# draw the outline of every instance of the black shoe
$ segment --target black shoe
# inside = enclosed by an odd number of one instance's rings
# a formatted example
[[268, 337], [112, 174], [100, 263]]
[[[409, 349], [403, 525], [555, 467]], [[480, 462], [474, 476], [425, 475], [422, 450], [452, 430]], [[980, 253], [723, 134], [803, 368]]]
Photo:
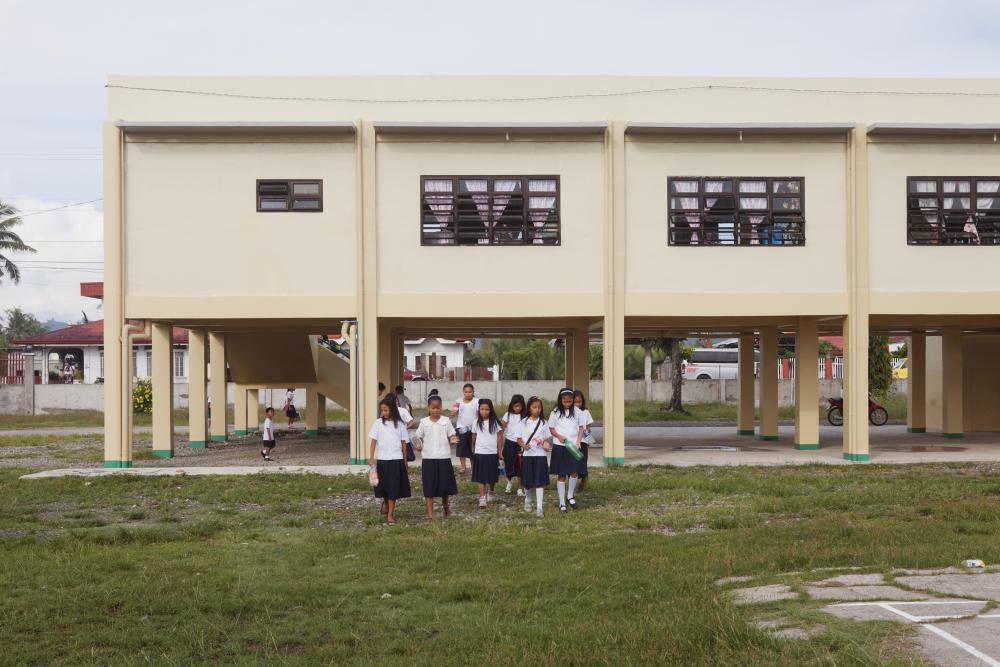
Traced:
[[559, 511], [563, 513], [567, 513], [568, 511], [567, 506], [565, 505], [560, 505], [559, 507]]
[[260, 454], [264, 460], [267, 460], [268, 456], [266, 451], [265, 450], [261, 450]]
[[568, 503], [571, 508], [575, 510], [579, 509], [576, 501], [575, 498], [570, 498], [569, 500], [568, 498]]
[[264, 456], [264, 460], [269, 462], [273, 462], [275, 460], [269, 456]]

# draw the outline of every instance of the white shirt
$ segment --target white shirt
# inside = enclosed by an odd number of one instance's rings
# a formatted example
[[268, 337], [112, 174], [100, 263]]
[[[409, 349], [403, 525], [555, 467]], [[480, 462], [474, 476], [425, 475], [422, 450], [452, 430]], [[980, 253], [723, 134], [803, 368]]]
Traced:
[[376, 460], [404, 460], [402, 443], [409, 440], [404, 422], [395, 423], [390, 418], [387, 422], [379, 418], [374, 423], [369, 433], [369, 438], [376, 440]]
[[401, 394], [396, 394], [397, 405], [402, 408], [410, 410], [411, 406], [411, 402], [405, 395]]
[[497, 440], [500, 430], [499, 428], [491, 434], [489, 431], [489, 421], [484, 421], [481, 428], [477, 420], [472, 427], [472, 432], [475, 437], [475, 441], [474, 454], [490, 454], [495, 455], [498, 453], [497, 446]]
[[423, 440], [423, 449], [421, 455], [423, 459], [451, 459], [451, 445], [448, 439], [455, 434], [455, 430], [450, 419], [441, 415], [435, 423], [430, 417], [423, 417], [414, 433]]
[[582, 440], [583, 443], [590, 443], [591, 434], [587, 431], [587, 427], [593, 423], [594, 421], [590, 412], [589, 409], [583, 411], [576, 407], [576, 411], [579, 425], [584, 427], [584, 434]]
[[293, 404], [294, 402], [294, 391], [287, 391], [286, 394], [286, 400], [289, 404]]
[[274, 434], [273, 422], [268, 416], [264, 421], [263, 425], [262, 434], [262, 439], [265, 441], [272, 441], [275, 439]]
[[452, 412], [457, 414], [456, 423], [456, 428], [467, 428], [471, 429], [477, 418], [478, 412], [478, 400], [474, 396], [471, 401], [467, 403], [461, 398], [457, 399], [452, 407]]
[[516, 441], [519, 431], [519, 424], [522, 419], [521, 414], [506, 412], [501, 420], [507, 424], [504, 436], [506, 440]]
[[[567, 439], [572, 441], [575, 445], [580, 425], [578, 418], [578, 413], [574, 410], [573, 416], [564, 416], [557, 410], [552, 412], [548, 421], [548, 425], [550, 430], [558, 432], [563, 439]], [[553, 444], [563, 445], [564, 440], [557, 441]]]
[[[542, 420], [539, 419], [533, 420], [529, 417], [522, 420], [518, 425], [519, 431], [516, 435], [518, 439], [524, 440], [529, 447], [524, 451], [523, 456], [547, 456], [543, 444], [547, 439], [551, 438], [551, 433], [547, 424]], [[531, 437], [530, 444], [526, 439]], [[538, 425], [537, 431], [534, 429]], [[534, 430], [534, 436], [531, 435]]]

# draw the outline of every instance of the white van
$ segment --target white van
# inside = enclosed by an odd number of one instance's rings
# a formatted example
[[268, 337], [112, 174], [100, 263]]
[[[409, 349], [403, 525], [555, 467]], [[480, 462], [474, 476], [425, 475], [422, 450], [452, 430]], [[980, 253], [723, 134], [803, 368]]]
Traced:
[[[685, 380], [702, 379], [736, 379], [738, 374], [738, 349], [730, 348], [696, 348], [693, 352], [690, 359], [684, 362], [683, 369], [683, 376]], [[755, 373], [760, 358], [759, 351], [755, 350]]]

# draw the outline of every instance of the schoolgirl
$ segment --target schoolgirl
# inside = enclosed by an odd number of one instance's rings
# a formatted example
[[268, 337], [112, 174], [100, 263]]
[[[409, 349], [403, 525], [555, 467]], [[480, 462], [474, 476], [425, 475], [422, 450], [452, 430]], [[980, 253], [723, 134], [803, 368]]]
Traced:
[[574, 399], [574, 407], [578, 417], [578, 421], [583, 428], [583, 436], [581, 442], [581, 450], [583, 454], [583, 458], [579, 463], [579, 482], [577, 486], [577, 490], [582, 490], [586, 483], [588, 474], [589, 447], [591, 440], [591, 435], [592, 425], [594, 421], [592, 416], [586, 405], [586, 398], [584, 393], [578, 389], [573, 391]]
[[[506, 475], [508, 479], [505, 491], [509, 495], [512, 491], [514, 482], [520, 477], [521, 451], [517, 443], [517, 437], [520, 422], [525, 413], [525, 404], [524, 397], [516, 393], [512, 398], [505, 413], [501, 419], [501, 425], [504, 431], [502, 454]], [[518, 485], [517, 496], [524, 496], [523, 485]]]
[[407, 430], [394, 401], [384, 399], [380, 404], [380, 417], [374, 422], [369, 433], [371, 439], [370, 450], [370, 458], [377, 473], [378, 482], [374, 490], [376, 498], [383, 498], [382, 513], [387, 514], [387, 524], [395, 525], [394, 512], [397, 500], [412, 496], [405, 459], [405, 449], [404, 444], [408, 442]]
[[[579, 449], [582, 438], [583, 428], [580, 424], [574, 406], [574, 391], [569, 388], [562, 388], [559, 393], [557, 404], [550, 415], [548, 423], [553, 439], [551, 462], [551, 470], [557, 477], [557, 489], [559, 497], [559, 508], [561, 512], [567, 512], [567, 503], [574, 509], [579, 509], [574, 496], [580, 468], [580, 462], [568, 452], [564, 442], [569, 441]], [[566, 486], [567, 478], [569, 478], [569, 493], [567, 499]]]
[[479, 399], [478, 404], [478, 417], [472, 428], [472, 448], [473, 452], [472, 471], [472, 481], [479, 483], [479, 508], [486, 508], [488, 500], [495, 499], [495, 486], [499, 477], [499, 464], [502, 459], [501, 447], [502, 437], [502, 428], [491, 399]]
[[549, 482], [549, 475], [547, 453], [551, 448], [549, 440], [551, 436], [550, 430], [543, 416], [544, 409], [541, 399], [534, 395], [527, 400], [525, 415], [527, 416], [518, 423], [517, 442], [522, 451], [521, 483], [525, 491], [525, 511], [530, 512], [532, 508], [531, 489], [535, 491], [537, 516], [543, 516], [543, 493]]
[[477, 417], [478, 405], [474, 393], [474, 386], [467, 382], [463, 387], [463, 396], [454, 402], [451, 410], [456, 419], [456, 429], [459, 440], [456, 452], [460, 462], [460, 474], [465, 475], [467, 471], [466, 459], [472, 457], [472, 427]]
[[455, 431], [450, 419], [441, 415], [442, 403], [440, 396], [430, 395], [427, 402], [429, 415], [421, 420], [414, 435], [422, 442], [422, 457], [421, 469], [423, 492], [425, 500], [427, 521], [433, 521], [433, 499], [439, 496], [442, 501], [443, 513], [446, 518], [452, 515], [448, 497], [457, 494], [457, 485], [451, 460], [451, 447], [458, 442]]

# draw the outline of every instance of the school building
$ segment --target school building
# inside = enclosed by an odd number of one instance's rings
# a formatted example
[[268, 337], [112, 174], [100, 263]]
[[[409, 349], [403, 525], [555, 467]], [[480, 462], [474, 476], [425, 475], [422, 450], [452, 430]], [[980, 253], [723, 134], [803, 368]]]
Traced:
[[[624, 343], [649, 336], [733, 336], [741, 349], [739, 435], [778, 438], [776, 341], [794, 335], [801, 360], [816, 360], [819, 336], [843, 336], [845, 413], [843, 457], [868, 461], [867, 380], [869, 334], [909, 336], [909, 427], [959, 437], [968, 430], [1000, 430], [1000, 181], [1000, 80], [834, 79], [709, 79], [638, 77], [113, 77], [108, 82], [109, 113], [104, 128], [106, 462], [109, 467], [131, 466], [130, 381], [133, 339], [151, 336], [155, 453], [169, 457], [175, 448], [170, 400], [172, 330], [188, 329], [192, 448], [254, 427], [260, 387], [308, 386], [307, 427], [318, 430], [325, 415], [314, 407], [324, 395], [352, 408], [351, 461], [366, 461], [361, 437], [375, 416], [378, 383], [399, 384], [404, 372], [404, 339], [509, 336], [561, 337], [567, 341], [567, 385], [589, 386], [588, 344], [604, 344], [604, 462], [624, 463]], [[797, 382], [795, 448], [819, 446], [817, 378], [802, 372]], [[237, 386], [235, 414], [205, 416], [207, 372], [213, 391], [222, 391], [226, 366]], [[754, 423], [753, 346], [760, 349], [759, 422]], [[348, 354], [321, 345], [318, 336], [342, 330]]]

